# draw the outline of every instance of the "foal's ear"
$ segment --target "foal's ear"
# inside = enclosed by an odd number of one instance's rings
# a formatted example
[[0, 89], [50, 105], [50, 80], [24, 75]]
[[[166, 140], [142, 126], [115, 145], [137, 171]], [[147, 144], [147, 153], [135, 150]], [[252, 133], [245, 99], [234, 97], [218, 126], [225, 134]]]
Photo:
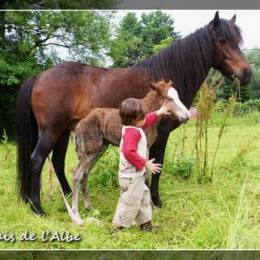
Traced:
[[152, 82], [150, 82], [150, 88], [155, 90], [158, 91], [159, 90], [159, 86], [158, 83]]
[[173, 83], [171, 79], [167, 84], [168, 85], [173, 86], [171, 87], [175, 87], [174, 81]]

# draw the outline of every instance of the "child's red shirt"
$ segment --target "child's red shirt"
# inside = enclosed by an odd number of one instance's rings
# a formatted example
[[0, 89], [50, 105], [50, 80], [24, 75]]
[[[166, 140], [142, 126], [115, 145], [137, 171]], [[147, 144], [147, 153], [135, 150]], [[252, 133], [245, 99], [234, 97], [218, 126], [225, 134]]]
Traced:
[[[140, 142], [141, 135], [139, 131], [135, 128], [127, 127], [127, 128], [123, 137], [123, 141], [122, 150], [123, 154], [127, 161], [133, 165], [137, 170], [138, 171], [142, 169], [145, 165], [147, 159], [140, 156], [137, 152], [137, 147], [139, 140]], [[148, 113], [145, 117], [145, 122], [142, 128], [144, 131], [146, 130], [155, 123], [157, 122], [158, 118], [157, 114], [154, 112], [150, 112], [152, 113]]]

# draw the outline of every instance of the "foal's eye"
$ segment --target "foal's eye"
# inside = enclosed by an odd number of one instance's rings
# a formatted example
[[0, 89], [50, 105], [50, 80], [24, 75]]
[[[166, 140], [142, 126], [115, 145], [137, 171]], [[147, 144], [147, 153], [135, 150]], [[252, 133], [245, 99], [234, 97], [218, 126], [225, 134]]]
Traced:
[[167, 101], [174, 102], [174, 99], [169, 97], [166, 98]]

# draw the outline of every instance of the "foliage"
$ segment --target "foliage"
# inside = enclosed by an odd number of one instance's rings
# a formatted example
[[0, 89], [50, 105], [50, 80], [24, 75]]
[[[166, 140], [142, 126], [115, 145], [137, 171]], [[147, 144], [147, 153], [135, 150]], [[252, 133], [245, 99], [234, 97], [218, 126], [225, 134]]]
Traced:
[[5, 108], [0, 113], [0, 123], [1, 129], [5, 128], [9, 135], [14, 135], [14, 130], [15, 98], [17, 89], [24, 79], [37, 74], [41, 71], [48, 68], [61, 61], [59, 57], [59, 53], [68, 53], [70, 58], [92, 64], [104, 64], [105, 51], [109, 44], [110, 34], [108, 19], [111, 15], [111, 11], [102, 13], [93, 11], [79, 12], [56, 12], [22, 11], [20, 12], [10, 11], [8, 12], [0, 12], [0, 17], [3, 27], [0, 31], [0, 106]]
[[236, 102], [235, 106], [234, 111], [236, 115], [250, 112], [255, 111], [260, 111], [260, 99], [257, 99], [253, 100], [249, 100], [243, 103], [237, 102]]
[[[240, 115], [248, 113], [255, 111], [260, 111], [260, 99], [258, 99], [252, 100], [252, 99], [243, 103], [239, 102], [235, 102], [234, 105], [234, 115]], [[222, 112], [227, 108], [228, 104], [226, 101], [220, 100], [216, 103], [216, 105], [214, 109], [217, 111]]]
[[135, 64], [137, 60], [141, 60], [141, 50], [140, 50], [142, 42], [142, 38], [140, 36], [141, 32], [141, 28], [140, 24], [137, 19], [136, 15], [133, 13], [128, 13], [123, 19], [120, 23], [117, 33], [117, 37], [111, 42], [111, 48], [109, 54], [113, 61], [113, 67], [127, 67]]
[[108, 17], [110, 13], [103, 14], [99, 12], [90, 11], [82, 12], [44, 12], [33, 11], [29, 12], [6, 12], [5, 19], [5, 27], [8, 32], [5, 36], [5, 51], [10, 54], [11, 49], [17, 56], [18, 52], [21, 60], [29, 57], [36, 60], [36, 62], [45, 65], [49, 57], [52, 61], [57, 56], [57, 46], [65, 49], [70, 53], [72, 58], [80, 60], [83, 62], [95, 63], [103, 57], [100, 54], [100, 50], [107, 47], [109, 43], [109, 30]]
[[172, 37], [168, 37], [162, 40], [157, 44], [153, 47], [153, 53], [156, 53], [160, 51], [170, 45], [174, 40]]
[[115, 7], [118, 2], [118, 0], [87, 0], [89, 1], [81, 0], [74, 1], [66, 0], [55, 0], [57, 1], [49, 0], [44, 0], [40, 1], [32, 0], [22, 0], [18, 1], [12, 0], [4, 0], [2, 6], [3, 4], [3, 8], [10, 9], [92, 9], [90, 8], [97, 9], [111, 9]]
[[250, 85], [249, 85], [251, 89], [252, 93], [251, 98], [254, 99], [260, 99], [260, 50], [258, 49], [259, 50], [254, 50], [250, 51], [247, 53], [247, 57], [252, 67], [253, 71], [252, 79]]
[[157, 11], [147, 14], [142, 14], [141, 18], [139, 21], [134, 13], [128, 13], [122, 20], [119, 25], [115, 39], [112, 40], [111, 47], [109, 55], [112, 58], [114, 67], [127, 67], [136, 64], [144, 59], [150, 55], [154, 53], [154, 46], [161, 44], [163, 40], [168, 39], [174, 40], [180, 37], [178, 33], [174, 30], [174, 20], [170, 16], [166, 14], [161, 11]]
[[194, 146], [196, 153], [196, 178], [199, 183], [205, 181], [203, 180], [208, 180], [212, 181], [212, 174], [209, 174], [209, 162], [208, 155], [209, 157], [208, 148], [208, 130], [211, 116], [214, 110], [213, 110], [215, 102], [216, 92], [216, 87], [209, 87], [207, 83], [204, 82], [198, 94], [198, 100], [196, 104], [198, 111], [198, 115], [196, 121], [196, 131], [194, 141]]
[[181, 156], [176, 156], [170, 168], [171, 172], [176, 176], [182, 179], [188, 179], [194, 174], [195, 160], [192, 156], [187, 157]]
[[241, 86], [239, 89], [234, 82], [227, 78], [226, 78], [217, 71], [212, 70], [208, 78], [209, 78], [209, 82], [215, 81], [214, 80], [218, 82], [218, 86], [216, 90], [216, 97], [218, 100], [222, 99], [228, 101], [231, 96], [235, 96], [239, 102], [245, 102], [250, 99], [253, 95], [253, 93], [250, 83], [249, 85]]
[[[112, 186], [113, 187], [118, 187], [118, 183], [117, 178], [118, 180], [118, 173], [117, 175], [118, 170], [119, 160], [119, 155], [117, 150], [115, 147], [111, 147], [105, 154], [104, 158], [99, 161], [102, 163], [98, 167], [94, 167], [92, 171], [92, 181], [90, 184], [90, 188], [99, 186], [102, 187]], [[111, 168], [116, 171], [110, 171], [107, 169]], [[109, 158], [109, 160], [108, 160], [103, 159], [105, 158]]]

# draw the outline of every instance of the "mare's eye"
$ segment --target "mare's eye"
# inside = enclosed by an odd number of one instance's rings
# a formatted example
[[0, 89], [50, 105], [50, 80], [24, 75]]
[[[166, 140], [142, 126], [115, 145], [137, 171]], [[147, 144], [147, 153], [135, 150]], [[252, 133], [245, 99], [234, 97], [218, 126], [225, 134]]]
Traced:
[[219, 43], [222, 44], [226, 44], [226, 40], [224, 38], [220, 38], [222, 39], [219, 39]]
[[166, 98], [167, 101], [174, 102], [174, 99], [169, 97]]

